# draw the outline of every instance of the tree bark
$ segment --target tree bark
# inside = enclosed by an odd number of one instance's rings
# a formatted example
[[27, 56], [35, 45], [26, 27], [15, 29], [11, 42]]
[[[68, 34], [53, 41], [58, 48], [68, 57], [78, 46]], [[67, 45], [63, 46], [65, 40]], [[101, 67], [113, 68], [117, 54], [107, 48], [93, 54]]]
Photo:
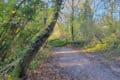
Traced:
[[59, 14], [60, 8], [62, 4], [62, 0], [55, 0], [55, 7], [54, 11], [55, 11], [53, 15], [53, 18], [50, 23], [44, 31], [43, 34], [39, 34], [39, 37], [38, 35], [35, 41], [32, 45], [32, 47], [28, 50], [26, 54], [23, 58], [20, 64], [21, 64], [21, 71], [19, 77], [22, 78], [24, 79], [22, 80], [26, 80], [26, 76], [27, 68], [28, 68], [30, 63], [37, 53], [40, 47], [41, 49], [42, 46], [46, 41], [53, 31], [55, 25], [59, 16]]
[[70, 7], [72, 7], [71, 20], [71, 36], [73, 43], [74, 41], [74, 27], [73, 29], [74, 23], [74, 0], [72, 0], [72, 6]]

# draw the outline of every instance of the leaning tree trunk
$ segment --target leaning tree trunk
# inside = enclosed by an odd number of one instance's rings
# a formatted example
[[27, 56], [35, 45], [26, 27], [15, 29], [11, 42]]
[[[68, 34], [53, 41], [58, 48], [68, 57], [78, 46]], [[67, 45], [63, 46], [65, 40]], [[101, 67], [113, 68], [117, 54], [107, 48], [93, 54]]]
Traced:
[[27, 80], [25, 79], [26, 75], [27, 69], [28, 68], [30, 63], [34, 57], [37, 53], [40, 47], [41, 49], [42, 46], [51, 34], [53, 31], [55, 25], [59, 16], [59, 14], [60, 8], [62, 4], [62, 0], [55, 0], [55, 7], [54, 11], [53, 18], [50, 23], [44, 31], [43, 34], [39, 34], [39, 37], [38, 35], [35, 41], [32, 45], [30, 49], [28, 50], [26, 54], [23, 58], [20, 64], [22, 65], [20, 65], [21, 67], [21, 71], [19, 77], [22, 78], [24, 79], [22, 80]]

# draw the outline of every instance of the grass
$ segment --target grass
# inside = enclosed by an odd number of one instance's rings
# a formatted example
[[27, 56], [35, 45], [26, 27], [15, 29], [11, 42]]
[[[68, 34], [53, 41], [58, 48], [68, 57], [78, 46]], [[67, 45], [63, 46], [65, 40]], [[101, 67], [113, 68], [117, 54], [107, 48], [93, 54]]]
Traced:
[[101, 55], [105, 56], [108, 60], [113, 61], [120, 61], [120, 50], [116, 49], [112, 49], [114, 50], [103, 51]]
[[120, 61], [120, 43], [118, 42], [108, 40], [106, 43], [104, 40], [104, 43], [98, 43], [92, 46], [91, 45], [91, 44], [86, 46], [85, 50], [86, 48], [87, 50], [92, 52], [96, 52], [101, 53], [99, 54], [107, 58], [108, 60], [113, 61]]
[[66, 45], [68, 43], [66, 41], [57, 39], [55, 40], [53, 40], [48, 43], [48, 45], [49, 45], [53, 47], [61, 47]]
[[69, 40], [65, 40], [55, 39], [56, 40], [52, 40], [48, 42], [48, 46], [49, 45], [52, 47], [60, 47], [64, 46], [69, 45], [80, 47], [83, 47], [84, 46], [84, 42], [80, 41], [74, 41], [74, 42]]

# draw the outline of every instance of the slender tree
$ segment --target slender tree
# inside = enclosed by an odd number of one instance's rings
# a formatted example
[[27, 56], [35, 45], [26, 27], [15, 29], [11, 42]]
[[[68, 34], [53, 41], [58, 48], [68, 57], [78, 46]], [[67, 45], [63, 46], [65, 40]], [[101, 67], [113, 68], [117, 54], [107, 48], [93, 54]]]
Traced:
[[72, 0], [72, 5], [71, 6], [72, 10], [71, 15], [71, 36], [73, 42], [74, 40], [74, 27], [73, 29], [74, 25], [74, 0]]

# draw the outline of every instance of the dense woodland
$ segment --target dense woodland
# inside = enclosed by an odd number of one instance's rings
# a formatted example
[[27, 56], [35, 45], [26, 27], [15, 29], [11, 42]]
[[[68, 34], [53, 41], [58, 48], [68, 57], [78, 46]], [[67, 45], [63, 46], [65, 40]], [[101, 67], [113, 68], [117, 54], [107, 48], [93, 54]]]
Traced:
[[[77, 46], [77, 47], [86, 49], [90, 51], [114, 51], [119, 53], [120, 51], [120, 0], [0, 0], [0, 75], [8, 78], [8, 80], [12, 80], [15, 78], [23, 78], [27, 74], [27, 70], [33, 69], [38, 63], [38, 60], [42, 62], [46, 59], [49, 54], [50, 53], [45, 53], [46, 49], [44, 48], [49, 48], [65, 46], [67, 45], [72, 46]], [[119, 56], [119, 61], [120, 59], [120, 54]]]

